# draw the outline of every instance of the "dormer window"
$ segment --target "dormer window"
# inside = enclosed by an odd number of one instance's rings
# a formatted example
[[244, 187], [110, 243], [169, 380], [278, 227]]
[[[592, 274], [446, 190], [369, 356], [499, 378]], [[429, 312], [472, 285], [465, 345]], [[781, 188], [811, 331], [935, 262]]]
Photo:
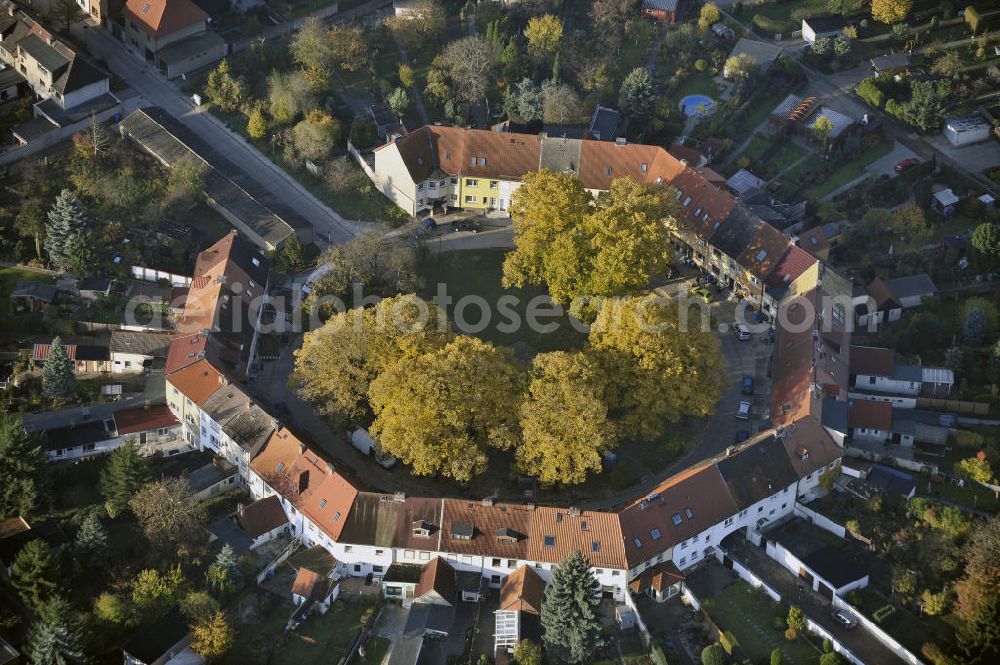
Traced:
[[693, 518], [693, 514], [692, 510], [688, 507], [684, 507], [684, 513], [688, 520], [692, 520]]
[[762, 249], [757, 253], [756, 257], [756, 261], [759, 262], [763, 261], [765, 259], [767, 255], [767, 251], [764, 249]]
[[450, 535], [451, 539], [456, 540], [471, 541], [475, 530], [474, 525], [466, 523], [456, 523], [451, 524]]
[[644, 163], [641, 164], [641, 171], [642, 173], [646, 173], [648, 169], [648, 164], [644, 162]]
[[658, 528], [653, 528], [650, 532], [650, 534], [653, 540], [658, 540], [663, 536]]
[[507, 543], [516, 543], [519, 538], [519, 534], [511, 528], [501, 528], [496, 531], [496, 538], [498, 542]]
[[672, 521], [675, 526], [681, 524], [683, 520], [680, 514], [681, 513], [674, 513], [672, 516]]
[[327, 501], [326, 499], [322, 499], [319, 504], [319, 508], [324, 508], [327, 503]]
[[611, 177], [612, 175], [612, 167], [610, 166], [608, 166], [606, 170], [607, 177]]
[[425, 520], [417, 520], [412, 523], [412, 531], [414, 536], [421, 537], [430, 537], [433, 526], [431, 523]]
[[697, 208], [694, 213], [694, 216], [697, 217], [701, 215], [702, 211], [702, 209], [701, 208]]

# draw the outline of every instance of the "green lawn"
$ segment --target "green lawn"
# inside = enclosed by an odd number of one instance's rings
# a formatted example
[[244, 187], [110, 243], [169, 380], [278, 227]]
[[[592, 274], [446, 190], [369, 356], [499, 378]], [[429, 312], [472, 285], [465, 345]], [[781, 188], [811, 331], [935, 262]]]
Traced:
[[689, 95], [701, 94], [716, 98], [718, 94], [718, 88], [715, 82], [708, 73], [695, 71], [683, 79], [672, 93], [673, 98], [679, 103], [682, 98]]
[[782, 146], [767, 162], [769, 169], [776, 173], [796, 162], [806, 154], [806, 150], [797, 144], [787, 140]]
[[[551, 333], [532, 330], [525, 321], [530, 301], [547, 293], [543, 288], [506, 289], [501, 286], [502, 263], [505, 250], [474, 250], [469, 251], [439, 253], [430, 255], [424, 270], [424, 283], [421, 295], [426, 298], [432, 298], [437, 292], [439, 283], [445, 285], [453, 303], [448, 308], [449, 317], [455, 321], [456, 304], [464, 297], [478, 296], [486, 302], [492, 315], [488, 322], [483, 322], [480, 309], [471, 303], [462, 311], [467, 331], [493, 343], [517, 347], [516, 350], [544, 352], [548, 351], [579, 348], [585, 341], [585, 335], [573, 329], [569, 317], [565, 314], [554, 316], [544, 316], [550, 309], [539, 302], [536, 317], [540, 324], [557, 324], [557, 329]], [[510, 315], [501, 312], [498, 305], [502, 296], [513, 296], [516, 300], [509, 309]], [[516, 315], [520, 325], [509, 325]]]
[[806, 15], [816, 15], [825, 14], [830, 11], [830, 4], [828, 0], [791, 0], [791, 1], [752, 5], [748, 3], [738, 15], [753, 27], [755, 31], [765, 37], [771, 38], [775, 33], [787, 34], [801, 29], [801, 20], [792, 17], [794, 11]]
[[365, 656], [354, 661], [358, 665], [381, 665], [382, 661], [387, 653], [390, 643], [390, 639], [380, 636], [372, 636], [364, 646], [365, 652]]
[[819, 653], [802, 635], [792, 643], [786, 640], [782, 630], [775, 629], [773, 619], [778, 616], [778, 606], [762, 592], [756, 591], [743, 580], [729, 587], [709, 604], [708, 613], [722, 629], [732, 631], [738, 640], [740, 649], [755, 663], [768, 662], [773, 649], [778, 648], [782, 651], [785, 665], [812, 665], [818, 659]]
[[[917, 485], [917, 493], [926, 494], [972, 508], [992, 512], [1000, 511], [1000, 499], [991, 491], [975, 483], [968, 483], [964, 488], [950, 483], [939, 484], [931, 482], [928, 474], [914, 474], [914, 480]], [[943, 471], [952, 472], [952, 468], [942, 468]], [[972, 456], [972, 453], [968, 453], [964, 456]]]
[[[267, 607], [262, 612], [259, 622], [239, 626], [240, 639], [236, 640], [232, 649], [221, 662], [227, 665], [241, 665], [248, 662], [262, 662], [260, 656], [262, 651], [266, 654], [265, 661], [273, 665], [325, 665], [338, 662], [346, 653], [361, 627], [361, 616], [370, 605], [337, 600], [325, 615], [315, 612], [296, 630], [282, 637], [285, 626], [295, 608], [290, 601], [279, 600], [271, 596], [265, 596]], [[366, 658], [364, 664], [371, 665]], [[371, 661], [376, 664], [381, 661]]]
[[19, 281], [34, 281], [46, 283], [53, 283], [55, 278], [47, 274], [11, 267], [2, 267], [0, 270], [0, 293], [5, 294], [9, 294]]
[[893, 147], [892, 143], [880, 143], [863, 152], [858, 156], [843, 164], [822, 182], [806, 190], [804, 194], [807, 198], [813, 198], [818, 199], [832, 192], [862, 175], [866, 166], [892, 151]]

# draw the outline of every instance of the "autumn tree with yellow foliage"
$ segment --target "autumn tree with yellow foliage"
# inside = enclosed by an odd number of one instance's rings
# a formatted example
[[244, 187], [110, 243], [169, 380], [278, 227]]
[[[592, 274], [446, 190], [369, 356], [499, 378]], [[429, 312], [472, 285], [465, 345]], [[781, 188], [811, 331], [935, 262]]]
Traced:
[[444, 346], [453, 337], [446, 316], [438, 307], [411, 294], [384, 299], [373, 308], [350, 310], [331, 317], [324, 326], [306, 334], [301, 348], [295, 351], [296, 362], [292, 380], [299, 388], [299, 395], [312, 402], [320, 413], [337, 415], [355, 423], [366, 423], [373, 415], [369, 406], [368, 393], [371, 382], [389, 367], [404, 359], [411, 359]]
[[589, 345], [602, 365], [608, 379], [608, 405], [610, 414], [622, 429], [622, 435], [647, 440], [662, 436], [667, 422], [677, 422], [683, 415], [706, 416], [713, 412], [725, 386], [724, 369], [718, 338], [710, 332], [683, 331], [678, 324], [675, 306], [654, 296], [640, 298], [606, 300], [601, 305], [589, 336]]
[[600, 365], [585, 352], [570, 353], [558, 351], [535, 356], [530, 383], [520, 410], [520, 423], [522, 430], [522, 443], [517, 449], [516, 458], [519, 469], [544, 483], [557, 484], [576, 484], [584, 482], [590, 472], [599, 473], [602, 468], [602, 453], [617, 445], [616, 428], [609, 422], [605, 394], [608, 380]]
[[504, 287], [522, 287], [527, 284], [546, 285], [552, 298], [558, 302], [567, 303], [578, 297], [627, 295], [645, 289], [651, 277], [663, 273], [669, 266], [670, 229], [676, 218], [671, 199], [661, 187], [648, 185], [629, 177], [614, 179], [609, 190], [595, 200], [576, 177], [544, 170], [526, 175], [512, 198], [511, 211], [514, 227], [515, 250], [507, 254], [503, 268]]
[[442, 348], [414, 357], [404, 358], [390, 366], [370, 383], [369, 395], [376, 418], [370, 430], [379, 440], [383, 451], [410, 465], [415, 475], [441, 475], [463, 482], [486, 470], [488, 448], [509, 450], [518, 443], [518, 406], [523, 391], [524, 373], [509, 349], [496, 347], [477, 338], [458, 337]]
[[192, 649], [210, 661], [216, 660], [222, 656], [232, 647], [235, 637], [234, 632], [224, 612], [220, 610], [199, 622], [192, 627], [192, 639], [190, 644]]

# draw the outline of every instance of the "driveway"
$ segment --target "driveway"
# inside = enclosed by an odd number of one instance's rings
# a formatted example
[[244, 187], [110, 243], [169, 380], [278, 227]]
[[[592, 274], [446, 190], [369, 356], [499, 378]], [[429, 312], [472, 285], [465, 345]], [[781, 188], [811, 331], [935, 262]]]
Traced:
[[341, 243], [356, 235], [361, 227], [359, 222], [346, 220], [320, 201], [299, 183], [212, 115], [203, 107], [198, 107], [174, 85], [136, 57], [104, 30], [88, 30], [87, 45], [92, 54], [103, 59], [110, 69], [139, 93], [148, 104], [159, 106], [177, 119], [231, 162], [236, 165], [284, 204], [301, 215], [313, 225], [319, 242]]
[[886, 155], [876, 160], [864, 168], [867, 173], [875, 176], [886, 175], [892, 177], [897, 175], [894, 169], [895, 165], [903, 160], [915, 157], [921, 158], [916, 152], [899, 142], [895, 140], [893, 150]]

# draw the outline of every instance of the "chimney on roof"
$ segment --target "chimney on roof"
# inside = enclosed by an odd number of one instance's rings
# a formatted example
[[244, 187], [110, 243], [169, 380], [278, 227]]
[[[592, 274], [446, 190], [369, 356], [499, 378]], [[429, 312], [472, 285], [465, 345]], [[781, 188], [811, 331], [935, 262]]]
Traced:
[[404, 492], [395, 492], [393, 496], [394, 502], [401, 503], [405, 502], [406, 496]]
[[327, 471], [327, 473], [332, 475], [334, 472], [334, 468], [331, 462], [328, 461], [324, 463]]
[[580, 509], [577, 507], [570, 507], [568, 513], [571, 516], [579, 516], [581, 513]]
[[684, 158], [682, 158], [679, 160], [682, 167], [687, 168], [688, 166], [688, 160]]
[[535, 504], [533, 503], [527, 503], [529, 504], [525, 504], [525, 508], [530, 511], [533, 511], [535, 508]]
[[627, 140], [624, 138], [618, 138], [615, 140], [615, 144], [620, 147], [627, 145]]
[[493, 503], [493, 499], [491, 498], [483, 498], [481, 502], [483, 506], [490, 507], [492, 507]]

